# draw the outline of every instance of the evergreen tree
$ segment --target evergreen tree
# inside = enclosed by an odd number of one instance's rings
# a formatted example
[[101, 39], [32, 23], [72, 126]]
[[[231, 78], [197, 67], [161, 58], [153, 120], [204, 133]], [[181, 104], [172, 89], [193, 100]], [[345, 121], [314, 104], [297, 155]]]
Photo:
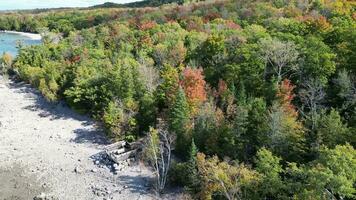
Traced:
[[170, 114], [169, 119], [170, 130], [176, 134], [177, 138], [176, 148], [176, 152], [184, 156], [186, 156], [188, 152], [187, 151], [187, 147], [190, 142], [190, 138], [188, 134], [189, 112], [189, 106], [187, 102], [185, 94], [182, 88], [181, 87], [178, 91], [175, 102], [170, 110]]
[[187, 174], [190, 175], [186, 178], [188, 178], [188, 182], [187, 187], [188, 191], [189, 191], [194, 194], [198, 193], [200, 189], [200, 182], [197, 165], [197, 161], [196, 157], [198, 152], [198, 149], [195, 144], [194, 139], [192, 139], [191, 147], [190, 149], [189, 158], [187, 164]]

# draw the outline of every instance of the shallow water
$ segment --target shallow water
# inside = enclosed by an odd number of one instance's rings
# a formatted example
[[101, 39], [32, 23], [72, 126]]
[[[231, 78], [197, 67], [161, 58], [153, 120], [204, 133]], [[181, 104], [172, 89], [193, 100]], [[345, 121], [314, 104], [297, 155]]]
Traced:
[[18, 34], [8, 33], [1, 33], [0, 31], [0, 56], [4, 53], [6, 52], [11, 54], [12, 56], [16, 56], [18, 52], [18, 48], [17, 48], [19, 44], [28, 45], [32, 45], [39, 44], [42, 42], [39, 40], [33, 40], [30, 38]]

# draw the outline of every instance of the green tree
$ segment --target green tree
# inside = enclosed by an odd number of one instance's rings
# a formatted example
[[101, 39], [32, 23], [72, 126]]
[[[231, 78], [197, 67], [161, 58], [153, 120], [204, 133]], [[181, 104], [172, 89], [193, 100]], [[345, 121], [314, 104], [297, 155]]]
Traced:
[[259, 190], [261, 194], [261, 198], [276, 198], [281, 199], [285, 197], [283, 193], [284, 188], [284, 184], [281, 176], [284, 171], [280, 163], [282, 159], [279, 157], [274, 156], [270, 151], [265, 148], [261, 148], [257, 153], [256, 158], [256, 171], [260, 173], [261, 175], [261, 179], [259, 187]]
[[310, 36], [312, 37], [307, 37], [303, 44], [302, 53], [303, 62], [301, 69], [303, 76], [308, 77], [315, 80], [325, 84], [329, 78], [334, 73], [336, 69], [335, 58], [336, 56], [328, 46], [322, 41], [319, 38]]
[[318, 142], [319, 145], [325, 145], [330, 148], [334, 148], [335, 146], [339, 144], [341, 145], [346, 143], [352, 136], [349, 134], [351, 133], [347, 125], [342, 122], [342, 119], [338, 111], [332, 109], [329, 114], [324, 111], [320, 114], [321, 116], [319, 117], [318, 124], [317, 132]]
[[286, 109], [285, 105], [278, 103], [274, 103], [269, 113], [268, 123], [269, 125], [268, 142], [268, 146], [272, 149], [274, 153], [281, 156], [285, 159], [294, 161], [302, 159], [305, 147], [305, 134], [303, 125], [297, 120], [297, 116], [290, 110]]
[[319, 158], [316, 160], [316, 164], [315, 168], [318, 169], [320, 163], [320, 170], [321, 172], [329, 175], [328, 179], [324, 181], [319, 182], [325, 186], [323, 187], [335, 196], [337, 195], [343, 198], [347, 197], [351, 198], [355, 197], [356, 191], [353, 185], [356, 180], [356, 151], [351, 145], [347, 144], [345, 145], [337, 145], [334, 149], [330, 149], [326, 148], [321, 149]]
[[194, 194], [198, 193], [201, 188], [200, 189], [201, 185], [198, 170], [197, 164], [197, 160], [196, 155], [197, 157], [198, 150], [193, 139], [191, 144], [189, 156], [186, 167], [188, 177], [185, 178], [189, 179], [187, 181], [187, 185], [188, 191], [189, 191]]
[[176, 98], [174, 103], [170, 109], [169, 120], [169, 126], [171, 131], [173, 132], [177, 135], [176, 150], [177, 153], [183, 155], [181, 156], [186, 156], [188, 152], [189, 146], [191, 139], [189, 135], [188, 129], [190, 117], [189, 110], [189, 106], [186, 98], [183, 89], [179, 88]]

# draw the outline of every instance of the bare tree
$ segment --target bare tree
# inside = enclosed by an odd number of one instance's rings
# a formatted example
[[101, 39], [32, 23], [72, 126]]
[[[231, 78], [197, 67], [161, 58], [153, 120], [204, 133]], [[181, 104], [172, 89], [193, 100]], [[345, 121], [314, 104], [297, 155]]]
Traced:
[[[277, 77], [277, 83], [280, 83], [282, 81], [283, 77], [294, 72], [299, 68], [296, 62], [299, 56], [298, 52], [296, 49], [296, 45], [292, 42], [284, 42], [277, 39], [264, 39], [260, 41], [261, 48], [262, 46], [261, 53], [261, 57], [265, 60], [266, 64], [266, 74], [271, 70]], [[267, 69], [267, 64], [271, 65], [272, 69]]]
[[344, 100], [344, 102], [342, 106], [342, 109], [346, 110], [347, 109], [351, 106], [356, 104], [356, 78], [351, 76], [350, 75], [346, 70], [343, 70], [339, 71], [338, 75], [333, 81], [338, 90], [337, 92], [337, 96], [342, 99]]
[[[321, 82], [316, 80], [310, 80], [305, 82], [303, 85], [304, 88], [298, 93], [303, 104], [300, 110], [300, 113], [302, 113], [304, 117], [311, 121], [312, 125], [311, 129], [313, 132], [316, 128], [317, 124], [318, 112], [322, 107], [322, 103], [325, 97], [325, 93], [324, 88]], [[308, 111], [309, 114], [305, 114], [307, 113], [304, 111]]]
[[156, 186], [157, 192], [161, 193], [164, 189], [166, 185], [168, 173], [171, 165], [171, 153], [173, 149], [173, 144], [175, 140], [174, 134], [170, 134], [166, 129], [158, 129], [158, 130], [151, 128], [149, 134], [147, 145], [146, 154], [149, 162], [153, 168], [156, 178]]
[[138, 69], [139, 71], [140, 79], [147, 89], [151, 93], [156, 89], [160, 82], [160, 78], [159, 71], [155, 68], [144, 63], [141, 63]]

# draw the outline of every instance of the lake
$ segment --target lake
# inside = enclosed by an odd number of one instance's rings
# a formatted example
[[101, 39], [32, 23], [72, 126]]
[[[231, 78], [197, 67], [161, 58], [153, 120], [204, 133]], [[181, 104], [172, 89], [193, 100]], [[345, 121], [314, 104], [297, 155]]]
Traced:
[[27, 9], [46, 8], [50, 8], [71, 7], [87, 7], [95, 5], [102, 4], [106, 2], [123, 3], [127, 3], [136, 1], [134, 0], [10, 0], [12, 1], [6, 0], [0, 0], [0, 10], [12, 10]]
[[40, 44], [41, 42], [41, 40], [35, 40], [25, 36], [19, 34], [9, 33], [4, 33], [0, 32], [0, 57], [3, 53], [7, 52], [14, 56], [16, 56], [18, 51], [18, 48], [17, 47], [19, 42], [25, 45], [31, 45]]

